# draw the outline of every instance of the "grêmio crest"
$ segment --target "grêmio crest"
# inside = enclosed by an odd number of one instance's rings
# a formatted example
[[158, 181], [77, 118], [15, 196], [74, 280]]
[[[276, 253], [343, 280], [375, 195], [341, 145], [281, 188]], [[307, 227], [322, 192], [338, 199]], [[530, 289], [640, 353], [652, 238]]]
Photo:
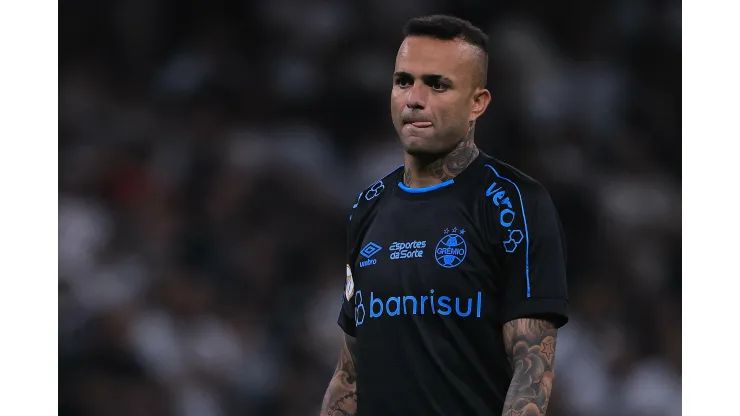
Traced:
[[463, 236], [466, 230], [455, 227], [451, 229], [448, 228], [444, 230], [444, 236], [440, 239], [435, 248], [435, 259], [438, 264], [445, 268], [453, 268], [459, 266], [463, 261], [467, 254], [467, 245]]

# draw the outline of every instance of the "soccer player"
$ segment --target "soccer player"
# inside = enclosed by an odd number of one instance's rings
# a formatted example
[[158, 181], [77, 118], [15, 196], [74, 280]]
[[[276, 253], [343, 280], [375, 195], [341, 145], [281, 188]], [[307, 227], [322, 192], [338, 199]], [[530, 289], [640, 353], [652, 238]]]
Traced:
[[346, 334], [338, 365], [323, 400], [321, 415], [400, 416], [545, 415], [551, 394], [557, 330], [568, 321], [564, 242], [560, 220], [548, 194], [539, 183], [518, 170], [479, 151], [474, 142], [475, 122], [488, 107], [492, 95], [485, 89], [487, 69], [487, 37], [469, 22], [449, 16], [430, 16], [409, 20], [397, 55], [391, 97], [392, 119], [404, 149], [404, 164], [360, 193], [349, 217], [345, 289], [338, 323]]

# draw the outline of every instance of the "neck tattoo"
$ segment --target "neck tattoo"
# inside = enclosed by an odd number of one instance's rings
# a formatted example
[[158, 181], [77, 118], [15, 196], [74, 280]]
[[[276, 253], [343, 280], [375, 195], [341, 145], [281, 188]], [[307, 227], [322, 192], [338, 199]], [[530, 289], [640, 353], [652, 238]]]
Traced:
[[[478, 156], [480, 152], [473, 140], [474, 128], [472, 126], [467, 135], [454, 150], [442, 157], [424, 166], [421, 170], [424, 176], [428, 176], [436, 179], [442, 182], [452, 179], [463, 171]], [[414, 182], [412, 175], [413, 166], [406, 166], [404, 169], [404, 175], [403, 182], [405, 186], [411, 187]]]

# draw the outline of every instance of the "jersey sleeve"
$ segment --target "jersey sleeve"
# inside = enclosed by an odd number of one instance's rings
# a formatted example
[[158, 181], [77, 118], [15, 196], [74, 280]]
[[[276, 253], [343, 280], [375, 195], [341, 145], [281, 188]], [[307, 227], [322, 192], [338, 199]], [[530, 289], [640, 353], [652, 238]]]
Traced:
[[344, 291], [342, 295], [341, 308], [338, 320], [339, 325], [345, 333], [355, 338], [355, 328], [356, 330], [354, 311], [354, 282], [352, 276], [352, 271], [349, 263], [346, 267], [346, 275]]
[[545, 317], [552, 320], [559, 328], [568, 322], [567, 308], [568, 298], [566, 275], [566, 250], [562, 225], [554, 205], [548, 193], [541, 186], [528, 184], [528, 190], [516, 188], [519, 204], [521, 215], [517, 215], [512, 225], [499, 234], [503, 251], [504, 289], [504, 300], [502, 308], [503, 323], [526, 317]]
[[353, 277], [353, 268], [354, 258], [353, 253], [354, 243], [356, 239], [356, 232], [354, 231], [357, 220], [353, 223], [353, 218], [355, 215], [360, 200], [363, 194], [361, 193], [356, 202], [353, 206], [350, 215], [347, 227], [346, 244], [345, 257], [346, 263], [346, 276], [344, 282], [344, 289], [342, 295], [340, 312], [338, 319], [338, 324], [346, 334], [355, 337], [356, 324], [355, 321], [355, 285]]

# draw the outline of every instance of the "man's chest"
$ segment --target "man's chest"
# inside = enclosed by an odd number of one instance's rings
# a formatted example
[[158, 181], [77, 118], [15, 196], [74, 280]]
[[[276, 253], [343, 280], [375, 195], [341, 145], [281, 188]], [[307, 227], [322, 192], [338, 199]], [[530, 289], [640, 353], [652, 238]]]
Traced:
[[429, 203], [410, 206], [390, 206], [380, 210], [366, 226], [356, 244], [356, 256], [353, 266], [353, 273], [357, 289], [367, 291], [371, 290], [380, 296], [416, 296], [433, 292], [453, 297], [474, 294], [479, 290], [490, 291], [494, 286], [496, 269], [484, 225], [473, 208], [460, 204], [437, 205]]

